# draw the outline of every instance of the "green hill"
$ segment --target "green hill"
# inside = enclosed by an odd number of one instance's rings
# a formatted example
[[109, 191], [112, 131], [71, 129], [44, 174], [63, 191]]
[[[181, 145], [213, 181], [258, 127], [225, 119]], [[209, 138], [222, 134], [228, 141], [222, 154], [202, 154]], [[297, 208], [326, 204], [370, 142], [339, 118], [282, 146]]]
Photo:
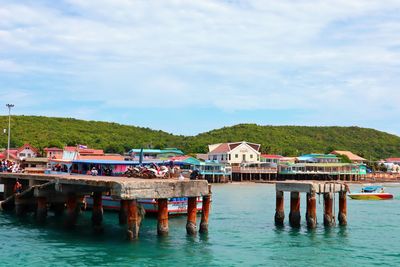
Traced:
[[[307, 153], [318, 152], [324, 153], [334, 150], [350, 150], [364, 157], [376, 159], [392, 156], [400, 156], [400, 137], [372, 129], [353, 127], [316, 127], [294, 126], [261, 126], [253, 124], [241, 124], [214, 130], [194, 136], [181, 136], [151, 129], [105, 122], [91, 121], [86, 121], [68, 118], [55, 118], [36, 116], [12, 116], [12, 147], [16, 147], [28, 142], [41, 149], [48, 146], [56, 146], [61, 147], [65, 145], [87, 144], [91, 147], [103, 149], [108, 152], [122, 153], [134, 147], [151, 147], [155, 148], [176, 147], [183, 149], [187, 153], [201, 153], [207, 151], [207, 145], [213, 143], [240, 141], [244, 140], [262, 144], [262, 153], [273, 153], [291, 156]], [[0, 116], [0, 128], [7, 128], [8, 122], [8, 116]], [[0, 147], [7, 147], [7, 134], [2, 134], [0, 138]]]

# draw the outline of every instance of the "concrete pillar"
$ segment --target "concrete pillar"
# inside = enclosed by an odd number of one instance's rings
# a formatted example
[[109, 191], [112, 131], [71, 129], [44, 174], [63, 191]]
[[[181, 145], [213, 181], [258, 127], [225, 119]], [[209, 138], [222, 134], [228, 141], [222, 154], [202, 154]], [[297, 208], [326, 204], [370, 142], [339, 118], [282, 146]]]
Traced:
[[343, 192], [339, 192], [339, 211], [338, 215], [339, 225], [344, 226], [348, 225], [347, 224], [347, 202], [346, 193], [345, 191]]
[[167, 236], [169, 231], [168, 218], [168, 199], [158, 199], [158, 219], [157, 232], [159, 236]]
[[102, 193], [100, 192], [94, 192], [93, 195], [93, 200], [92, 217], [91, 217], [93, 228], [95, 232], [102, 232], [103, 230], [102, 224], [103, 218], [103, 214], [102, 197]]
[[128, 200], [121, 200], [120, 203], [119, 220], [119, 224], [121, 225], [125, 225], [127, 223], [128, 213]]
[[284, 195], [283, 191], [276, 191], [276, 205], [275, 220], [275, 224], [278, 226], [283, 226], [284, 224], [284, 216], [285, 218], [284, 211]]
[[46, 221], [47, 215], [47, 201], [46, 197], [37, 197], [37, 204], [36, 219], [39, 223], [43, 223]]
[[291, 198], [290, 203], [290, 207], [289, 222], [292, 227], [300, 227], [300, 222], [301, 218], [300, 211], [300, 193], [298, 192], [291, 192], [290, 195]]
[[324, 193], [324, 225], [327, 227], [331, 227], [335, 225], [335, 220], [333, 212], [333, 193]]
[[127, 227], [128, 225], [127, 234], [128, 240], [134, 240], [138, 239], [139, 234], [140, 222], [138, 209], [137, 200], [128, 200], [127, 203]]
[[187, 219], [186, 229], [188, 235], [196, 235], [197, 230], [196, 227], [197, 207], [197, 197], [188, 197]]
[[203, 196], [202, 207], [202, 213], [200, 227], [199, 232], [202, 233], [208, 233], [208, 225], [209, 215], [211, 204], [211, 189], [210, 192], [208, 195]]
[[71, 228], [75, 227], [78, 215], [79, 214], [78, 209], [78, 199], [76, 194], [68, 194], [66, 204], [66, 211], [67, 209], [66, 219], [65, 223], [67, 228]]
[[24, 216], [27, 212], [27, 205], [23, 202], [25, 201], [20, 199], [20, 194], [16, 194], [15, 197], [15, 212], [17, 216]]
[[311, 193], [307, 193], [307, 206], [306, 219], [308, 228], [315, 228], [317, 223], [316, 208], [316, 197], [315, 192]]

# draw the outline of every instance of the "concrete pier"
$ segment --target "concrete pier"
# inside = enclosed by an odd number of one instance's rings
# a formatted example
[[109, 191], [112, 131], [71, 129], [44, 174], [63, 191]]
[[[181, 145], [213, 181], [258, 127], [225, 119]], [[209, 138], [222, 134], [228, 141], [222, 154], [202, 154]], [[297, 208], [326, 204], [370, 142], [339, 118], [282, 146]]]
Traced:
[[347, 224], [347, 207], [346, 202], [347, 186], [345, 183], [337, 182], [323, 182], [305, 181], [303, 182], [297, 181], [276, 182], [276, 203], [275, 224], [281, 227], [284, 223], [284, 192], [290, 192], [291, 196], [289, 222], [292, 227], [300, 227], [300, 193], [306, 193], [307, 199], [307, 210], [306, 215], [307, 227], [311, 229], [315, 228], [317, 224], [316, 207], [316, 195], [321, 193], [324, 197], [324, 225], [327, 227], [331, 227], [335, 225], [335, 216], [333, 212], [334, 202], [334, 194], [339, 194], [339, 222], [342, 226]]
[[311, 229], [315, 228], [317, 224], [316, 205], [316, 197], [315, 193], [307, 193], [307, 210], [306, 215], [307, 227]]
[[103, 218], [103, 214], [102, 197], [102, 193], [100, 192], [94, 192], [93, 195], [93, 200], [92, 217], [91, 217], [93, 228], [95, 232], [102, 232], [103, 230], [102, 224]]
[[334, 206], [333, 199], [333, 193], [327, 192], [329, 193], [324, 193], [324, 224], [326, 227], [330, 227], [335, 226], [335, 217], [333, 213], [333, 204]]
[[159, 199], [158, 202], [158, 209], [157, 220], [158, 218], [157, 232], [159, 236], [167, 236], [169, 231], [168, 216], [168, 199]]
[[275, 224], [278, 226], [283, 226], [284, 224], [284, 217], [285, 219], [284, 210], [284, 195], [283, 191], [276, 191], [276, 205], [275, 220]]
[[347, 202], [346, 193], [344, 192], [340, 192], [339, 195], [339, 210], [338, 217], [339, 225], [344, 226], [348, 225], [347, 224]]
[[39, 223], [43, 223], [46, 221], [47, 215], [47, 201], [46, 197], [37, 197], [37, 205], [36, 218]]
[[291, 226], [294, 227], [300, 227], [301, 216], [300, 213], [300, 193], [298, 192], [291, 192], [290, 195], [291, 198], [290, 205], [289, 221]]
[[197, 230], [196, 226], [197, 208], [197, 198], [195, 197], [189, 197], [188, 199], [187, 218], [186, 230], [188, 235], [196, 235]]
[[[201, 231], [206, 232], [208, 228], [208, 218], [211, 202], [208, 182], [204, 180], [187, 180], [181, 181], [173, 179], [146, 179], [122, 177], [102, 176], [69, 175], [24, 174], [0, 173], [0, 180], [7, 190], [4, 196], [4, 200], [0, 202], [0, 209], [14, 211], [21, 216], [29, 212], [36, 212], [38, 221], [44, 221], [47, 215], [48, 207], [60, 216], [65, 211], [65, 225], [69, 228], [73, 228], [77, 222], [84, 196], [93, 195], [92, 225], [96, 233], [102, 230], [103, 211], [102, 204], [102, 194], [106, 194], [121, 201], [121, 207], [119, 215], [119, 224], [127, 226], [127, 236], [129, 240], [136, 240], [139, 235], [141, 221], [144, 214], [141, 207], [137, 203], [137, 199], [156, 199], [160, 203], [157, 232], [161, 235], [168, 235], [168, 213], [167, 202], [169, 198], [175, 198], [188, 197], [188, 215], [187, 232], [191, 235], [196, 235], [197, 197], [202, 197], [205, 202], [203, 209], [205, 213], [202, 218]], [[14, 194], [11, 189], [17, 179], [21, 182], [24, 191], [20, 194]]]
[[211, 194], [212, 196], [211, 190], [211, 186], [209, 186], [209, 194], [204, 196], [203, 195], [202, 212], [200, 227], [199, 232], [203, 234], [208, 233], [208, 223], [210, 210], [211, 204]]

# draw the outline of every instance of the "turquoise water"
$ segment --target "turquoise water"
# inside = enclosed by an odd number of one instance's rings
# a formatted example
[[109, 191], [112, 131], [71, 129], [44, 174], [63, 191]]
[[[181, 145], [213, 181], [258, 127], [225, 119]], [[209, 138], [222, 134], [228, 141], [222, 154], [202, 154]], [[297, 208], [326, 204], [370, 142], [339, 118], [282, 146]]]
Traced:
[[[46, 226], [38, 226], [31, 217], [19, 219], [12, 215], [0, 213], [0, 266], [321, 266], [371, 266], [375, 265], [400, 266], [400, 198], [389, 201], [356, 201], [348, 200], [348, 226], [344, 228], [338, 227], [327, 230], [322, 226], [322, 199], [317, 208], [319, 224], [316, 230], [310, 231], [306, 229], [304, 215], [302, 219], [303, 226], [298, 230], [292, 229], [287, 225], [282, 229], [277, 229], [273, 223], [275, 204], [275, 190], [273, 185], [260, 184], [214, 185], [212, 211], [210, 219], [210, 232], [207, 236], [187, 237], [185, 227], [186, 221], [184, 217], [170, 219], [170, 235], [164, 239], [156, 236], [156, 219], [147, 217], [142, 225], [140, 240], [133, 242], [125, 242], [125, 228], [118, 226], [118, 214], [109, 212], [105, 217], [105, 234], [96, 236], [91, 232], [89, 211], [81, 215], [76, 231], [63, 231], [63, 221], [50, 215]], [[387, 186], [386, 190], [400, 197], [400, 186]], [[286, 219], [289, 211], [287, 193], [285, 197], [286, 211]], [[305, 202], [302, 194], [302, 216], [305, 212]], [[352, 185], [351, 190], [359, 188]]]

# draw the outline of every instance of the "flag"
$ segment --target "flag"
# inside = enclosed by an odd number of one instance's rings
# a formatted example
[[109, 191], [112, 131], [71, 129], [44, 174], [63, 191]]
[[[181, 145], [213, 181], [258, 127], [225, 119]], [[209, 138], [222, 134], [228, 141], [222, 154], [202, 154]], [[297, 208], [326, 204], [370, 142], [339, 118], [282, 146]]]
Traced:
[[78, 148], [81, 149], [86, 149], [89, 148], [85, 145], [80, 145], [79, 143]]

